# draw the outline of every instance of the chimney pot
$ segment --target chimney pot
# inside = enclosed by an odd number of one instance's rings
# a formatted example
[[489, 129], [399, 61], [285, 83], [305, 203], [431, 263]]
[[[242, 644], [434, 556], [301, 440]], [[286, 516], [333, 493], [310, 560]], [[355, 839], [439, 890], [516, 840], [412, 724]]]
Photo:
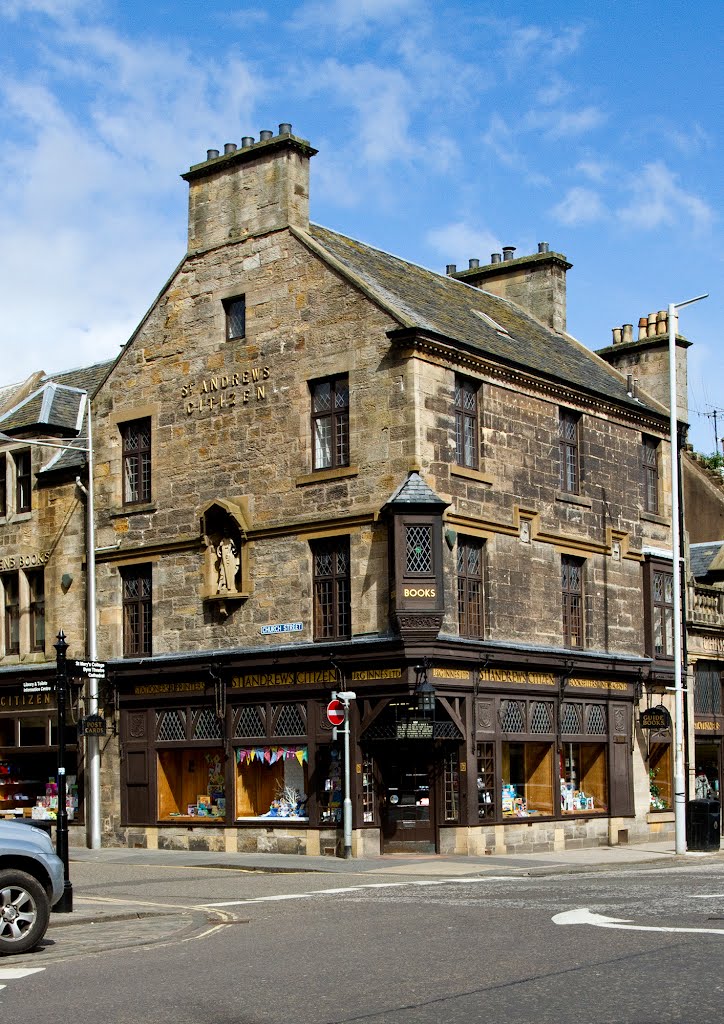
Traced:
[[662, 335], [666, 334], [668, 329], [667, 320], [668, 319], [666, 310], [661, 310], [657, 313], [656, 322], [656, 331], [657, 335]]
[[634, 395], [633, 394], [633, 374], [627, 374], [627, 391], [630, 396]]
[[612, 328], [613, 344], [616, 345], [620, 344], [622, 339], [622, 327]]
[[538, 253], [549, 253], [549, 243], [545, 242], [538, 242]]
[[651, 337], [655, 336], [656, 332], [656, 314], [657, 313], [653, 312], [648, 315], [647, 322], [647, 336]]
[[260, 133], [260, 142], [267, 141], [273, 138], [273, 132], [270, 130], [261, 130]]
[[508, 261], [514, 259], [513, 255], [517, 247], [511, 246], [503, 246], [503, 261]]
[[292, 135], [292, 125], [289, 123], [281, 123], [279, 126], [279, 136], [286, 135]]
[[455, 264], [447, 264], [446, 267], [446, 275], [449, 276], [456, 273], [457, 268]]
[[207, 149], [207, 160], [213, 159], [219, 156], [219, 150], [215, 149]]
[[247, 148], [254, 145], [255, 141], [254, 137], [244, 136], [241, 141], [242, 148]]
[[632, 342], [632, 336], [633, 324], [624, 324], [622, 328], [622, 342], [626, 344]]
[[479, 259], [471, 258], [469, 261], [469, 269], [475, 269], [479, 268], [480, 264]]
[[638, 340], [646, 339], [647, 335], [647, 326], [648, 322], [647, 317], [640, 317], [638, 324], [639, 331], [638, 336]]
[[491, 253], [491, 264], [496, 264], [502, 261], [502, 253]]
[[230, 154], [235, 152], [237, 148], [237, 144], [233, 143], [228, 143], [224, 144], [224, 155]]

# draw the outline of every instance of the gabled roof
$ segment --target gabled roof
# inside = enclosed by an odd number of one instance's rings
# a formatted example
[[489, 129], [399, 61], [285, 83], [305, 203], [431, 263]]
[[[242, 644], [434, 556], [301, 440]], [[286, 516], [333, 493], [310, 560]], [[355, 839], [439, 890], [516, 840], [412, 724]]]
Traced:
[[[662, 415], [660, 406], [636, 400], [628, 393], [625, 378], [594, 353], [570, 336], [550, 329], [510, 301], [449, 277], [438, 274], [320, 226], [311, 224], [308, 235], [321, 255], [328, 254], [334, 264], [362, 286], [405, 328], [413, 328], [433, 333], [500, 362], [603, 396], [619, 404]], [[305, 233], [294, 230], [297, 236], [304, 239]]]
[[689, 548], [689, 554], [690, 570], [695, 579], [701, 579], [705, 577], [711, 572], [724, 568], [721, 564], [722, 560], [722, 550], [724, 546], [724, 540], [714, 542], [704, 542], [691, 544]]
[[76, 470], [85, 464], [87, 454], [82, 450], [87, 443], [86, 418], [88, 405], [85, 394], [92, 397], [113, 363], [105, 362], [50, 375], [40, 374], [35, 390], [28, 394], [22, 384], [2, 389], [11, 404], [13, 388], [23, 397], [15, 404], [10, 406], [0, 418], [0, 433], [12, 436], [37, 438], [42, 435], [69, 439], [77, 445], [79, 450], [59, 450], [42, 469], [40, 473], [62, 470]]

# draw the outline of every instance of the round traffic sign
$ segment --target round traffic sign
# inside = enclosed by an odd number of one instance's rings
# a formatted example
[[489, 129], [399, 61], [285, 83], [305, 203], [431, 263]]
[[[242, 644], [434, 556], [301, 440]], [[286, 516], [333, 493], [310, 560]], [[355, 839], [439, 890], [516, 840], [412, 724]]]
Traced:
[[326, 710], [328, 721], [334, 726], [339, 726], [343, 724], [345, 719], [345, 712], [343, 704], [338, 699], [333, 699], [328, 704]]

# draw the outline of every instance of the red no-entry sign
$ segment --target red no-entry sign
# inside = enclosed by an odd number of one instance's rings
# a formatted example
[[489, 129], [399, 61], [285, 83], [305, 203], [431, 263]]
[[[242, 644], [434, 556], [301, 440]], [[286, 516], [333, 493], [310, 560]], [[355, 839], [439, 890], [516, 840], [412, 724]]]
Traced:
[[339, 726], [343, 724], [345, 719], [345, 712], [343, 704], [338, 699], [333, 699], [328, 704], [326, 710], [328, 721], [334, 726]]

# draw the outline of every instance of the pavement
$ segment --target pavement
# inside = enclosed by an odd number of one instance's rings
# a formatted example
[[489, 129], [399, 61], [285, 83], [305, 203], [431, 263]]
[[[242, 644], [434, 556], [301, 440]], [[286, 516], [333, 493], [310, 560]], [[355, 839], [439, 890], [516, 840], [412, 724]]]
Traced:
[[[203, 869], [208, 868], [267, 873], [357, 874], [377, 878], [384, 876], [409, 879], [479, 877], [487, 875], [539, 876], [633, 869], [669, 868], [704, 862], [724, 862], [724, 851], [675, 853], [673, 840], [630, 845], [610, 846], [552, 852], [531, 852], [479, 857], [447, 855], [391, 855], [347, 860], [335, 857], [263, 853], [259, 854], [177, 850], [152, 850], [121, 848], [84, 849], [72, 847], [69, 852], [71, 881], [74, 863], [100, 863], [112, 873], [113, 865], [129, 865]], [[228, 919], [228, 914], [196, 906], [161, 908], [85, 895], [75, 887], [72, 913], [52, 913], [48, 932], [39, 953], [52, 952], [62, 958], [92, 952], [171, 941], [197, 936]]]

